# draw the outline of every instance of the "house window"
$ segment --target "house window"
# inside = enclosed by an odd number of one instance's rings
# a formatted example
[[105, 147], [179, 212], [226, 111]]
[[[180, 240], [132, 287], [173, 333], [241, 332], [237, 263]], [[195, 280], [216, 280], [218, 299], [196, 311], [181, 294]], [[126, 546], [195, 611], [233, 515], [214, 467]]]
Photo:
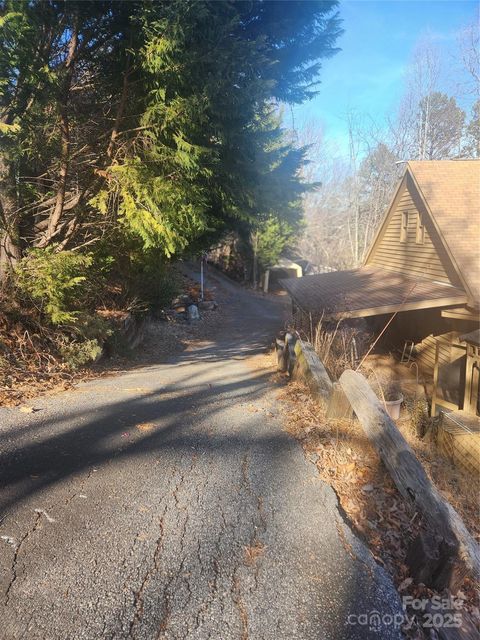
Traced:
[[424, 244], [425, 236], [425, 229], [424, 224], [422, 218], [420, 214], [419, 213], [417, 217], [416, 236], [416, 243], [419, 244]]
[[407, 242], [408, 228], [408, 211], [404, 211], [403, 213], [402, 211], [401, 227], [400, 236], [400, 242], [404, 242], [403, 243]]

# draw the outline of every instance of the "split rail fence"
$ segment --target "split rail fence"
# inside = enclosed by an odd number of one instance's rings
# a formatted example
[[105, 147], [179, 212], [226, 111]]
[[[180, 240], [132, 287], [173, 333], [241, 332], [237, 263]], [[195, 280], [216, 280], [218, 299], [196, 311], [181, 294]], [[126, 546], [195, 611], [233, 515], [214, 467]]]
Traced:
[[402, 496], [411, 503], [423, 516], [428, 528], [412, 542], [407, 558], [412, 578], [438, 590], [449, 588], [455, 593], [466, 575], [480, 583], [480, 547], [468, 531], [457, 512], [440, 494], [427, 475], [423, 467], [363, 375], [353, 370], [345, 370], [337, 383], [333, 383], [325, 367], [311, 345], [292, 333], [285, 333], [276, 339], [278, 369], [305, 381], [315, 399], [324, 405], [327, 417], [356, 417], [365, 433], [376, 449]]

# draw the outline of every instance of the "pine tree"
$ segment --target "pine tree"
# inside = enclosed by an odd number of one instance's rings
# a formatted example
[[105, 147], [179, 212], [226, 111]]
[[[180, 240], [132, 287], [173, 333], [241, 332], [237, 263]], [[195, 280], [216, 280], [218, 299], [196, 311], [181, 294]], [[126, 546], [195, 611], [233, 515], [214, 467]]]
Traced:
[[156, 3], [103, 1], [91, 2], [50, 0], [26, 2], [2, 1], [0, 23], [0, 220], [4, 261], [16, 260], [31, 247], [52, 247], [56, 250], [91, 248], [112, 238], [112, 254], [121, 236], [139, 251], [159, 250], [167, 259], [217, 230], [228, 228], [240, 221], [255, 230], [274, 218], [293, 229], [300, 218], [299, 200], [305, 187], [298, 176], [304, 153], [294, 147], [281, 128], [277, 112], [281, 101], [300, 103], [316, 93], [321, 59], [335, 54], [334, 43], [340, 32], [335, 2], [254, 2], [174, 0]]

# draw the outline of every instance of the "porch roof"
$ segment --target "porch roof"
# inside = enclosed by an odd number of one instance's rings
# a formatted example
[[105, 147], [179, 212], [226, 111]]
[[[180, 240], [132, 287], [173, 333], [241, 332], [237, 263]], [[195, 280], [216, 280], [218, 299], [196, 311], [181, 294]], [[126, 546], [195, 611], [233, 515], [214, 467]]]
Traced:
[[365, 317], [394, 312], [443, 307], [467, 303], [468, 297], [465, 291], [455, 287], [420, 278], [414, 279], [393, 271], [368, 266], [350, 270], [311, 275], [295, 279], [285, 279], [280, 281], [295, 302], [303, 311], [318, 314], [322, 313], [327, 317]]
[[462, 335], [460, 338], [461, 341], [466, 342], [475, 346], [479, 347], [480, 345], [480, 329], [477, 329], [467, 334]]

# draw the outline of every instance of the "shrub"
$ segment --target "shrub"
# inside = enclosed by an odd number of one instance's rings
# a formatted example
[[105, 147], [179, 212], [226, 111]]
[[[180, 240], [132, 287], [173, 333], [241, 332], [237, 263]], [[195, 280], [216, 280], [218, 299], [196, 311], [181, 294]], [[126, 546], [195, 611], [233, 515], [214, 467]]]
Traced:
[[[94, 261], [91, 270], [94, 282], [93, 290], [88, 299], [97, 299], [100, 307], [127, 310], [134, 313], [160, 309], [170, 305], [172, 299], [177, 295], [181, 288], [178, 277], [160, 250], [154, 249], [145, 250], [138, 240], [127, 235], [117, 233], [104, 239], [95, 246]], [[97, 295], [99, 291], [103, 292], [101, 296]]]
[[76, 317], [74, 326], [71, 328], [71, 332], [75, 337], [76, 340], [89, 340], [94, 339], [103, 342], [112, 334], [113, 330], [106, 320], [98, 315], [95, 315], [80, 311]]
[[41, 310], [52, 324], [57, 325], [75, 323], [81, 307], [82, 287], [86, 281], [89, 268], [92, 263], [92, 256], [68, 251], [56, 251], [54, 246], [43, 249], [32, 249], [19, 263], [16, 268], [16, 284], [21, 293], [28, 296]]
[[71, 369], [76, 369], [95, 360], [100, 356], [104, 342], [113, 331], [104, 319], [89, 311], [89, 307], [94, 307], [94, 285], [98, 278], [98, 271], [93, 264], [93, 256], [67, 251], [55, 251], [55, 246], [42, 249], [33, 249], [20, 261], [16, 268], [16, 287], [20, 297], [36, 307], [48, 324], [57, 328], [53, 341], [61, 356]]
[[362, 323], [346, 319], [341, 319], [336, 322], [327, 322], [321, 317], [314, 331], [313, 345], [317, 353], [333, 379], [337, 381], [345, 369], [355, 368], [367, 348], [371, 338]]
[[70, 368], [76, 369], [90, 362], [97, 360], [100, 356], [102, 352], [102, 347], [96, 339], [90, 339], [82, 342], [70, 341], [65, 340], [59, 347], [59, 350], [63, 358]]
[[178, 294], [181, 289], [181, 285], [177, 273], [157, 257], [153, 255], [146, 259], [138, 273], [136, 279], [138, 297], [152, 310], [162, 309], [170, 306], [172, 299]]

